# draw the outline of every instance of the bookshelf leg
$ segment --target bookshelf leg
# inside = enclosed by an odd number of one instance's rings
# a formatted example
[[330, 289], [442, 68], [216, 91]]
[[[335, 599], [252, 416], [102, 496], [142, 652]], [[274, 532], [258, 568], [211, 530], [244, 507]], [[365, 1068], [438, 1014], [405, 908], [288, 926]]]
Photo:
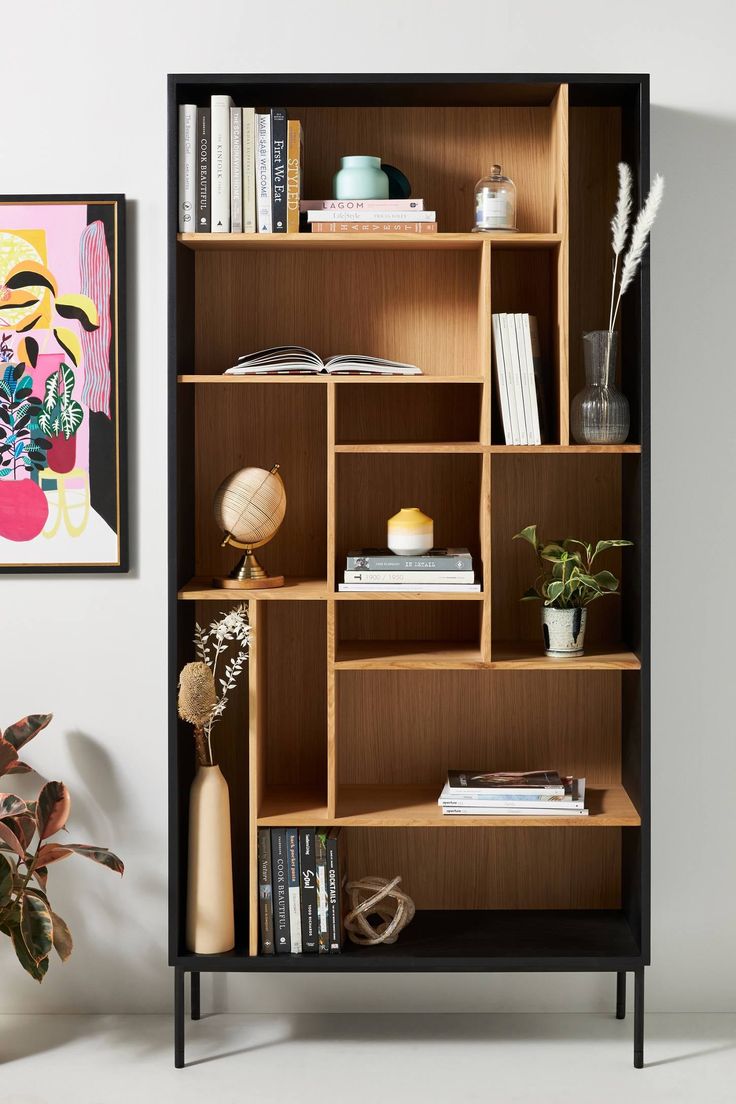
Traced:
[[616, 999], [616, 1018], [621, 1020], [625, 1018], [626, 1010], [626, 972], [617, 972]]
[[644, 1028], [644, 966], [637, 968], [635, 972], [634, 1028], [634, 1068], [643, 1068]]
[[192, 972], [190, 976], [190, 994], [191, 1020], [200, 1020], [200, 972]]
[[185, 1002], [184, 995], [184, 971], [178, 967], [175, 967], [174, 1034], [174, 1046], [175, 1068], [184, 1068], [185, 1041], [184, 1006]]

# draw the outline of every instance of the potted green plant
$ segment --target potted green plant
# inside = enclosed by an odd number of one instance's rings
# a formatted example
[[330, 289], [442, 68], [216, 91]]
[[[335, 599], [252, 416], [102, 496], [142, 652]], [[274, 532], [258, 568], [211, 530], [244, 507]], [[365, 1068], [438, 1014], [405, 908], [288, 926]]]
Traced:
[[75, 381], [74, 373], [68, 365], [61, 363], [58, 369], [47, 377], [39, 422], [40, 429], [51, 438], [53, 446], [53, 456], [50, 464], [56, 473], [65, 473], [71, 471], [74, 466], [76, 458], [75, 435], [82, 423], [84, 415], [82, 406], [73, 396]]
[[618, 592], [619, 581], [609, 570], [595, 571], [594, 564], [598, 556], [613, 548], [631, 546], [633, 542], [622, 539], [600, 540], [595, 544], [572, 538], [543, 542], [538, 539], [536, 525], [529, 525], [513, 536], [529, 543], [536, 553], [541, 570], [534, 584], [522, 597], [522, 601], [542, 600], [542, 623], [546, 655], [561, 658], [583, 655], [588, 606], [595, 600]]
[[31, 476], [45, 467], [49, 442], [38, 424], [42, 400], [32, 394], [32, 379], [25, 373], [24, 366], [6, 362], [0, 382], [0, 536], [16, 541], [32, 540], [41, 532], [48, 516], [48, 503], [44, 492]]
[[[74, 854], [85, 857], [122, 875], [124, 870], [123, 862], [108, 849], [96, 845], [72, 843], [52, 838], [65, 828], [71, 805], [69, 792], [63, 782], [49, 781], [40, 790], [37, 800], [26, 801], [11, 793], [0, 793], [0, 932], [11, 940], [18, 961], [31, 977], [41, 982], [47, 972], [52, 948], [64, 962], [72, 952], [72, 937], [66, 922], [53, 911], [47, 894], [49, 866]], [[52, 714], [28, 716], [8, 727], [0, 736], [0, 776], [30, 772], [31, 767], [19, 758], [20, 750], [51, 721]]]

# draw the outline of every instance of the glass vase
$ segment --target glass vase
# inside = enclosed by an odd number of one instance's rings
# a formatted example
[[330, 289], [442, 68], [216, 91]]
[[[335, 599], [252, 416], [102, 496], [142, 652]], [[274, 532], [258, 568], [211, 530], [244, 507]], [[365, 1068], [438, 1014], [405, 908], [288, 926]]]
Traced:
[[571, 430], [574, 440], [579, 444], [618, 444], [627, 441], [630, 425], [630, 411], [628, 399], [615, 385], [618, 333], [611, 331], [594, 331], [583, 335], [583, 340], [586, 386], [573, 398], [571, 406]]

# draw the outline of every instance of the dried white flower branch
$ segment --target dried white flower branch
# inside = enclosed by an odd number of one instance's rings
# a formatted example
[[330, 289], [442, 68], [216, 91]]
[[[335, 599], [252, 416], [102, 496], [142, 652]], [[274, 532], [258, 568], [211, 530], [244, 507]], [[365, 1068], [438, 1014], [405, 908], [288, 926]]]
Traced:
[[[206, 631], [196, 622], [194, 636], [195, 648], [198, 658], [209, 666], [213, 674], [213, 678], [217, 676], [218, 662], [221, 656], [225, 658], [224, 677], [217, 680], [222, 691], [204, 728], [210, 755], [212, 762], [211, 737], [213, 724], [224, 714], [229, 698], [229, 692], [234, 689], [248, 657], [250, 634], [246, 605], [242, 604], [211, 623]], [[231, 645], [235, 645], [234, 654], [228, 659], [227, 654]]]
[[632, 231], [628, 250], [623, 259], [620, 283], [614, 309], [609, 328], [613, 329], [621, 302], [621, 298], [631, 283], [638, 269], [663, 197], [664, 178], [658, 173], [652, 183], [649, 194], [637, 218]]
[[619, 185], [616, 210], [611, 222], [612, 236], [612, 247], [614, 255], [611, 300], [609, 315], [609, 332], [613, 327], [615, 292], [619, 258], [625, 246], [628, 231], [632, 200], [632, 175], [629, 166], [622, 161], [618, 166]]

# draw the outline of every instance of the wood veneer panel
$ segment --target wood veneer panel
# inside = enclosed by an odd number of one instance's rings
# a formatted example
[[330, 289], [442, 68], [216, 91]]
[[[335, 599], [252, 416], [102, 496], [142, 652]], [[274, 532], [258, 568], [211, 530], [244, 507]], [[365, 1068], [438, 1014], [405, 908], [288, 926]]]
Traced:
[[337, 620], [339, 651], [350, 642], [400, 641], [431, 642], [470, 642], [478, 649], [480, 641], [480, 605], [476, 603], [433, 601], [431, 594], [425, 594], [422, 601], [342, 602], [338, 603]]
[[380, 388], [363, 388], [360, 383], [337, 387], [337, 419], [336, 442], [340, 444], [373, 444], [407, 442], [446, 443], [449, 451], [458, 442], [480, 442], [482, 387], [465, 385], [418, 388], [410, 382], [400, 386], [394, 386], [389, 393]]
[[401, 873], [403, 886], [419, 909], [521, 909], [616, 908], [620, 906], [620, 829], [568, 828], [546, 831], [530, 828], [511, 830], [483, 827], [449, 831], [444, 828], [394, 829], [346, 828], [348, 878], [376, 875], [390, 878]]
[[[609, 454], [539, 454], [493, 455], [492, 464], [492, 511], [493, 541], [492, 590], [494, 639], [539, 641], [541, 651], [540, 607], [538, 603], [520, 601], [521, 596], [532, 584], [539, 570], [531, 548], [526, 542], [513, 540], [513, 535], [529, 524], [537, 523], [539, 536], [549, 540], [567, 536], [590, 540], [627, 536], [622, 532], [621, 491], [621, 457]], [[613, 596], [594, 603], [589, 610], [585, 642], [617, 645], [621, 639], [621, 606], [619, 597]], [[621, 578], [622, 555], [614, 550], [600, 563]]]
[[332, 195], [332, 176], [339, 167], [339, 158], [348, 151], [369, 150], [404, 171], [412, 184], [412, 194], [424, 198], [426, 207], [437, 211], [441, 231], [467, 231], [473, 226], [475, 182], [489, 171], [493, 162], [501, 162], [505, 174], [517, 184], [518, 205], [517, 220], [520, 231], [553, 231], [553, 203], [550, 168], [552, 156], [551, 109], [547, 107], [472, 107], [435, 109], [420, 107], [301, 108], [295, 116], [302, 119], [309, 146], [305, 167], [305, 196], [315, 198]]
[[195, 543], [196, 571], [199, 576], [226, 575], [237, 561], [238, 549], [220, 547], [222, 535], [214, 520], [212, 505], [217, 487], [231, 471], [247, 466], [269, 468], [278, 461], [286, 488], [287, 504], [285, 520], [274, 539], [257, 552], [260, 561], [269, 573], [324, 578], [327, 566], [326, 532], [327, 526], [326, 392], [319, 388], [297, 387], [274, 390], [254, 382], [249, 388], [197, 388], [195, 423]]
[[483, 374], [477, 358], [479, 325], [477, 293], [481, 252], [358, 251], [331, 252], [277, 251], [247, 253], [234, 251], [197, 254], [196, 338], [196, 372], [218, 374], [234, 363], [239, 355], [271, 345], [295, 344], [307, 346], [324, 357], [342, 353], [369, 354], [416, 364], [424, 373], [450, 375]]
[[438, 796], [449, 769], [486, 767], [499, 770], [557, 769], [562, 773], [585, 777], [593, 785], [621, 782], [620, 718], [621, 672], [411, 671], [338, 671], [339, 783], [343, 784], [435, 785]]

